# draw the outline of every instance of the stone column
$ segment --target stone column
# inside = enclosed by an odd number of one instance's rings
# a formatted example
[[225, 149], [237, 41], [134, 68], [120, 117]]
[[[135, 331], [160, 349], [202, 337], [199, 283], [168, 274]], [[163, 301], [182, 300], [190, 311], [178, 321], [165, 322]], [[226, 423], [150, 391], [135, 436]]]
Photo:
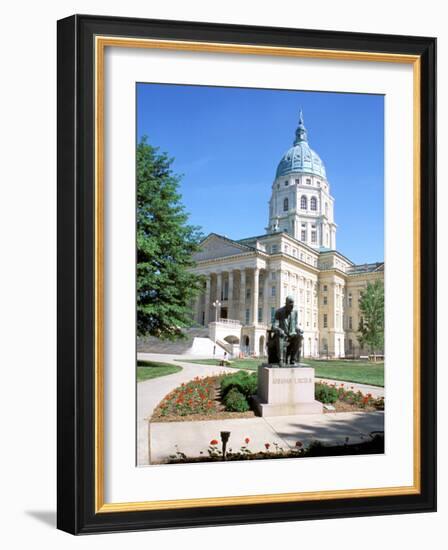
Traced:
[[259, 292], [259, 268], [255, 266], [254, 271], [254, 276], [252, 288], [253, 288], [252, 312], [252, 320], [253, 324], [258, 324], [258, 314]]
[[269, 305], [270, 299], [270, 284], [269, 277], [270, 273], [269, 270], [265, 270], [264, 287], [263, 300], [264, 316], [263, 321], [268, 327], [271, 323], [271, 314]]
[[234, 273], [233, 271], [229, 271], [228, 286], [228, 317], [229, 319], [233, 319], [233, 306], [234, 284]]
[[211, 275], [207, 275], [206, 278], [206, 284], [204, 302], [204, 308], [205, 314], [204, 323], [206, 327], [210, 321], [210, 310], [211, 298], [210, 294], [211, 288]]
[[222, 285], [222, 273], [220, 272], [217, 273], [216, 292], [216, 300], [221, 301]]
[[246, 273], [245, 269], [241, 269], [240, 272], [240, 319], [243, 325], [245, 324], [245, 317], [246, 303], [245, 305], [246, 297]]

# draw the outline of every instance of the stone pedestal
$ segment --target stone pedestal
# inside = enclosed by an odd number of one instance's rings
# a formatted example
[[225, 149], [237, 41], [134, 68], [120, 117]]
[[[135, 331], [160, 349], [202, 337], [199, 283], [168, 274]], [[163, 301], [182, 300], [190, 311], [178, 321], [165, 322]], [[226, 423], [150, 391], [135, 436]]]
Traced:
[[303, 414], [318, 414], [323, 412], [323, 404], [315, 400], [315, 383], [314, 368], [299, 365], [281, 368], [265, 364], [258, 366], [258, 383], [257, 394], [254, 398], [257, 409], [261, 416], [281, 416]]

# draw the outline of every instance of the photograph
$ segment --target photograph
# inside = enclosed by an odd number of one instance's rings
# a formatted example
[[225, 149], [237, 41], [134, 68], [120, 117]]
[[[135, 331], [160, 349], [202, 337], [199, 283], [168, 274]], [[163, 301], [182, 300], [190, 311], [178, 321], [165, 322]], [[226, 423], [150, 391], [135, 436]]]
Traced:
[[385, 370], [388, 366], [385, 347], [384, 160], [384, 94], [372, 94], [136, 82], [136, 464], [140, 467], [204, 462], [220, 464], [231, 461], [298, 459], [384, 453]]

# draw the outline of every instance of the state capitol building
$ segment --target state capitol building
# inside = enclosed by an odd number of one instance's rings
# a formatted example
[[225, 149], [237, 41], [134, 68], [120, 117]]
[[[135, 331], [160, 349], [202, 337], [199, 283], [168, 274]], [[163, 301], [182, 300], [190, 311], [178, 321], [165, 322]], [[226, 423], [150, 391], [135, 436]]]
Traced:
[[285, 152], [278, 165], [272, 186], [266, 234], [235, 240], [211, 232], [202, 242], [200, 251], [194, 256], [197, 265], [192, 271], [205, 277], [204, 289], [194, 305], [193, 313], [196, 324], [208, 327], [210, 339], [233, 354], [242, 352], [253, 355], [265, 355], [266, 331], [272, 321], [275, 310], [284, 304], [287, 295], [294, 296], [300, 326], [304, 332], [303, 353], [305, 357], [357, 357], [368, 353], [359, 346], [357, 335], [360, 319], [359, 302], [360, 294], [369, 282], [384, 278], [384, 262], [357, 265], [337, 250], [337, 225], [335, 221], [335, 203], [322, 159], [310, 146], [301, 111], [292, 146]]

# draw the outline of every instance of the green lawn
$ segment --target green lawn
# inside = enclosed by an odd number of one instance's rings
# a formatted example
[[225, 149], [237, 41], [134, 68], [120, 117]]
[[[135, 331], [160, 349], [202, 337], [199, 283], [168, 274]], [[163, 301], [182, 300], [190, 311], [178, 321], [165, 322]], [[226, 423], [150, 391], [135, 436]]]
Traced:
[[[367, 361], [345, 360], [333, 360], [329, 361], [323, 360], [304, 359], [302, 362], [315, 368], [315, 373], [316, 377], [360, 383], [384, 387], [384, 362], [372, 363]], [[235, 359], [232, 363], [231, 367], [250, 370], [256, 370], [260, 363], [260, 359], [251, 359]], [[219, 360], [213, 359], [205, 359], [203, 360], [189, 360], [188, 362], [200, 364], [219, 365]]]
[[[260, 359], [253, 359], [247, 358], [245, 359], [238, 359], [232, 360], [230, 367], [241, 369], [253, 370], [257, 370], [257, 368], [261, 361]], [[220, 360], [214, 359], [210, 359], [192, 360], [194, 359], [184, 360], [182, 359], [181, 361], [198, 364], [207, 365], [220, 365]]]
[[345, 360], [335, 360], [329, 361], [306, 359], [303, 362], [315, 368], [315, 375], [318, 377], [339, 380], [343, 380], [349, 382], [355, 382], [384, 387], [384, 362], [373, 363], [368, 361]]
[[182, 367], [170, 364], [148, 361], [137, 361], [137, 382], [140, 382], [151, 379], [164, 376], [178, 372], [182, 370]]

